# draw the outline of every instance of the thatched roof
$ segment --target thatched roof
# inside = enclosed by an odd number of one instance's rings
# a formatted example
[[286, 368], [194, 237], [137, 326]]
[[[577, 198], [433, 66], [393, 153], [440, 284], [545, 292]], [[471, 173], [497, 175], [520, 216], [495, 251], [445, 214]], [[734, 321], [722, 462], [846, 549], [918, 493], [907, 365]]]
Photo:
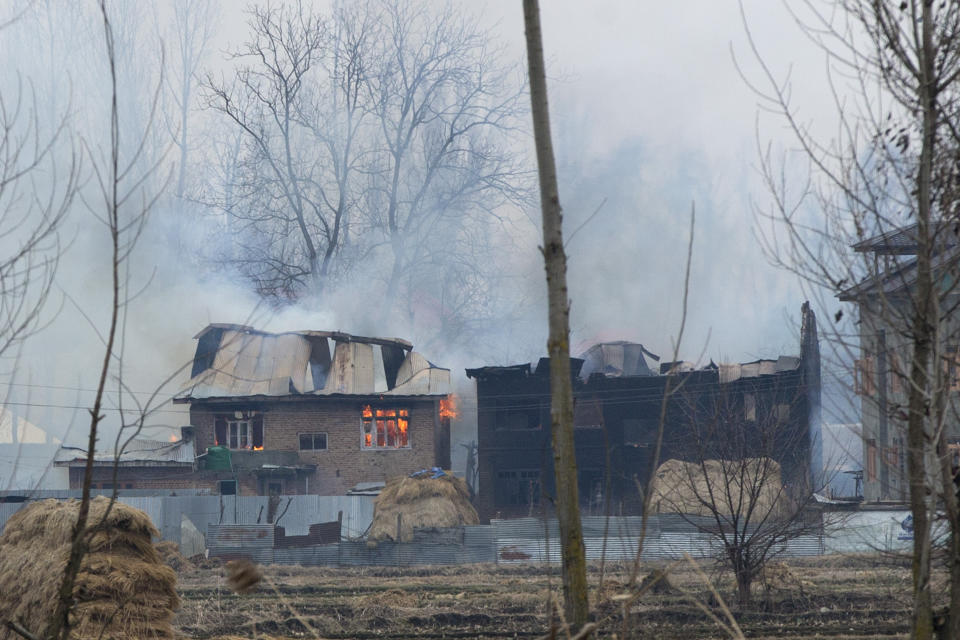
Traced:
[[714, 508], [721, 516], [730, 517], [733, 512], [745, 513], [752, 503], [756, 520], [785, 504], [786, 497], [783, 493], [780, 464], [769, 458], [751, 458], [739, 461], [719, 460], [705, 460], [703, 464], [672, 459], [665, 462], [659, 466], [652, 480], [651, 513], [682, 513], [694, 515], [710, 516]]
[[[469, 490], [464, 480], [448, 474], [437, 478], [425, 476], [392, 478], [374, 501], [374, 517], [368, 536], [368, 541], [375, 542], [387, 539], [402, 542], [412, 541], [414, 529], [427, 528], [445, 528], [479, 523], [478, 514], [470, 502]], [[398, 536], [398, 513], [400, 517], [400, 530]]]
[[[108, 514], [109, 499], [101, 496], [91, 500], [89, 519], [90, 525], [103, 524], [93, 535], [74, 589], [76, 604], [71, 616], [72, 639], [102, 638], [174, 638], [171, 623], [173, 612], [179, 605], [174, 571], [162, 563], [151, 539], [159, 535], [146, 513], [121, 503], [114, 503]], [[46, 500], [29, 505], [11, 516], [0, 538], [0, 622], [16, 620], [35, 633], [41, 634], [56, 603], [57, 594], [69, 553], [72, 530], [78, 514], [79, 501]], [[20, 637], [0, 623], [0, 640], [13, 640]]]

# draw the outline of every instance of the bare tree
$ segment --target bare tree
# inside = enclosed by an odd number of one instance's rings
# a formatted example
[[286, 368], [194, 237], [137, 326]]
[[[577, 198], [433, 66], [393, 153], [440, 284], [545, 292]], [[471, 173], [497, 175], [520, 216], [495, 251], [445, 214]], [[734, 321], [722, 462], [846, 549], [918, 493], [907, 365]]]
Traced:
[[435, 321], [452, 335], [469, 324], [470, 314], [484, 307], [491, 291], [485, 280], [472, 277], [492, 264], [489, 235], [478, 234], [515, 214], [515, 205], [530, 203], [532, 178], [511, 134], [522, 129], [523, 84], [516, 66], [505, 63], [487, 32], [452, 3], [435, 10], [414, 3], [370, 1], [337, 8], [330, 16], [315, 15], [305, 6], [256, 9], [251, 25], [254, 39], [236, 59], [245, 63], [230, 83], [210, 82], [212, 106], [245, 132], [232, 215], [241, 250], [235, 261], [265, 295], [288, 301], [323, 293], [352, 275], [380, 286], [385, 299], [376, 307], [383, 318], [403, 311], [412, 322]]
[[550, 128], [545, 68], [538, 0], [524, 0], [524, 13], [532, 114], [539, 172], [544, 244], [543, 248], [549, 301], [548, 318], [549, 326], [548, 352], [550, 361], [551, 417], [554, 465], [556, 481], [556, 509], [561, 538], [563, 587], [566, 617], [576, 630], [586, 626], [589, 609], [586, 574], [586, 555], [580, 519], [573, 423], [573, 398], [569, 346], [569, 302], [566, 283], [566, 264], [562, 228], [562, 214]]
[[245, 133], [245, 147], [240, 179], [233, 189], [244, 204], [229, 211], [245, 229], [245, 254], [236, 258], [242, 271], [256, 283], [261, 294], [290, 299], [306, 288], [317, 293], [322, 289], [341, 239], [340, 217], [327, 215], [319, 173], [324, 159], [308, 125], [307, 85], [312, 82], [320, 60], [328, 51], [327, 24], [298, 2], [295, 6], [252, 8], [250, 24], [252, 39], [234, 58], [242, 63], [231, 83], [208, 80], [208, 105], [224, 115]]
[[[143, 170], [137, 170], [150, 137], [159, 95], [159, 84], [153, 98], [154, 110], [132, 153], [121, 158], [122, 151], [116, 64], [117, 56], [112, 27], [105, 0], [100, 1], [111, 89], [109, 145], [104, 148], [91, 141], [85, 141], [85, 149], [90, 158], [101, 206], [94, 207], [90, 202], [86, 202], [92, 213], [105, 227], [110, 239], [110, 308], [108, 324], [100, 333], [105, 350], [98, 377], [97, 387], [90, 413], [87, 447], [87, 456], [77, 520], [72, 530], [70, 551], [58, 591], [58, 597], [46, 628], [32, 633], [21, 628], [10, 627], [25, 637], [67, 640], [71, 635], [70, 614], [75, 602], [74, 587], [92, 536], [109, 514], [109, 507], [100, 522], [89, 522], [93, 466], [100, 426], [104, 419], [106, 389], [111, 380], [116, 380], [123, 391], [122, 358], [122, 342], [124, 310], [134, 293], [130, 291], [129, 258], [146, 225], [148, 214], [158, 195], [151, 196], [145, 191], [148, 179], [157, 169], [162, 158]], [[115, 490], [111, 507], [116, 498]]]
[[434, 257], [445, 248], [447, 257], [460, 251], [473, 240], [460, 234], [479, 214], [495, 216], [503, 206], [528, 202], [528, 174], [505, 135], [519, 131], [524, 92], [515, 80], [516, 69], [503, 63], [484, 32], [455, 6], [446, 4], [438, 13], [412, 3], [374, 2], [369, 7], [379, 15], [385, 37], [375, 55], [376, 68], [370, 73], [369, 106], [379, 130], [373, 170], [376, 179], [371, 194], [376, 205], [369, 212], [374, 233], [389, 244], [391, 256], [386, 289], [389, 301], [416, 296], [415, 285], [430, 263], [423, 258], [429, 251]]
[[[952, 318], [956, 302], [956, 189], [958, 136], [955, 82], [960, 74], [960, 4], [954, 1], [938, 3], [846, 0], [838, 12], [806, 1], [796, 19], [812, 42], [828, 55], [829, 88], [836, 101], [839, 129], [830, 142], [821, 142], [798, 117], [788, 82], [779, 81], [752, 46], [765, 74], [765, 88], [757, 91], [765, 105], [784, 116], [807, 158], [807, 182], [792, 180], [769, 148], [761, 149], [765, 178], [774, 200], [764, 237], [770, 257], [822, 291], [859, 304], [860, 333], [851, 341], [838, 313], [831, 331], [837, 353], [849, 363], [860, 348], [860, 385], [869, 492], [908, 496], [914, 521], [912, 637], [926, 639], [933, 635], [931, 576], [931, 523], [938, 504], [942, 506], [954, 534], [950, 552], [951, 612], [960, 609], [960, 523], [946, 443], [958, 435], [949, 416], [955, 399], [944, 371], [952, 367], [958, 326]], [[905, 452], [901, 484], [889, 473], [871, 479], [878, 449], [883, 464]], [[949, 637], [960, 636], [960, 616], [951, 615]]]
[[781, 384], [779, 376], [768, 376], [709, 386], [693, 384], [682, 386], [673, 400], [683, 411], [672, 437], [678, 439], [677, 449], [690, 452], [685, 461], [670, 460], [658, 469], [651, 495], [651, 510], [677, 513], [699, 531], [712, 537], [722, 549], [723, 562], [731, 569], [736, 580], [738, 603], [747, 604], [751, 601], [751, 586], [770, 558], [780, 552], [791, 539], [820, 532], [820, 519], [809, 512], [814, 491], [822, 489], [822, 479], [812, 486], [808, 469], [811, 448], [806, 410], [806, 390], [789, 374], [789, 384]]
[[173, 21], [167, 38], [169, 53], [168, 59], [172, 72], [166, 75], [169, 94], [173, 99], [176, 115], [176, 124], [168, 127], [179, 152], [179, 157], [175, 193], [176, 197], [182, 199], [185, 195], [190, 149], [192, 139], [190, 135], [191, 113], [194, 105], [196, 88], [199, 80], [200, 67], [209, 46], [218, 10], [211, 0], [191, 1], [181, 0], [173, 4]]
[[65, 116], [55, 132], [46, 139], [42, 138], [31, 102], [37, 102], [21, 90], [10, 101], [0, 94], [0, 357], [14, 349], [34, 332], [41, 323], [41, 313], [49, 296], [61, 251], [59, 230], [75, 196], [79, 169], [77, 154], [71, 152], [69, 165], [58, 170], [54, 157], [56, 145], [67, 137]]

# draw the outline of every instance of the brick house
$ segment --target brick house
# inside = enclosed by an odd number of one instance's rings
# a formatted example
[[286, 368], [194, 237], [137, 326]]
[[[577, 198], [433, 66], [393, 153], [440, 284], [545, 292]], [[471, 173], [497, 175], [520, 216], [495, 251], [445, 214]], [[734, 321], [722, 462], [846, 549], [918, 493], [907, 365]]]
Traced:
[[[360, 337], [338, 332], [304, 331], [274, 334], [239, 325], [211, 324], [196, 336], [198, 342], [190, 380], [173, 402], [189, 404], [197, 455], [196, 487], [208, 487], [217, 493], [246, 495], [291, 494], [342, 495], [359, 483], [381, 481], [431, 466], [450, 467], [450, 419], [441, 417], [439, 409], [450, 390], [450, 371], [431, 364], [402, 339]], [[213, 463], [213, 459], [228, 449], [229, 464]]]

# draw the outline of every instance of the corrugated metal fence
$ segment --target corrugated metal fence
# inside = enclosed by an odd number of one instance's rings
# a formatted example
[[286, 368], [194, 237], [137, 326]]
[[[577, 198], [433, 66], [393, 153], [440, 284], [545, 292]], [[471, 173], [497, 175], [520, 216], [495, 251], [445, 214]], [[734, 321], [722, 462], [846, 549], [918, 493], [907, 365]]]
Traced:
[[[146, 512], [157, 527], [163, 539], [180, 543], [181, 524], [184, 517], [188, 518], [201, 533], [207, 536], [210, 525], [231, 524], [267, 524], [271, 498], [263, 496], [120, 496], [118, 501]], [[330, 496], [302, 495], [281, 497], [274, 505], [275, 524], [285, 527], [287, 535], [307, 535], [312, 523], [336, 521], [342, 513], [342, 537], [349, 539], [362, 537], [371, 524], [373, 516], [373, 498], [369, 496]], [[5, 526], [7, 519], [27, 503], [0, 503], [0, 531]]]
[[[206, 546], [214, 556], [250, 556], [261, 562], [312, 565], [378, 565], [405, 566], [426, 564], [560, 562], [560, 545], [557, 521], [528, 518], [491, 521], [490, 525], [468, 526], [446, 531], [440, 536], [418, 534], [412, 543], [383, 542], [369, 546], [364, 539], [373, 517], [372, 496], [285, 496], [272, 505], [275, 523], [266, 523], [272, 506], [268, 497], [194, 496], [121, 496], [120, 501], [147, 512], [165, 539], [180, 543], [181, 523], [187, 517], [206, 538]], [[911, 544], [901, 523], [907, 512], [855, 512], [825, 519], [824, 535], [803, 535], [783, 543], [775, 552], [783, 557], [898, 549]], [[698, 530], [710, 524], [675, 515], [659, 514], [648, 518], [643, 554], [644, 559], [675, 558], [687, 553], [695, 557], [711, 557], [723, 552], [716, 537]], [[583, 517], [583, 529], [588, 560], [627, 560], [634, 559], [642, 527], [641, 517]], [[274, 548], [274, 524], [283, 525], [287, 536], [307, 535], [311, 524], [336, 521], [341, 516], [341, 543], [293, 548]], [[27, 503], [0, 503], [0, 530], [11, 515]]]

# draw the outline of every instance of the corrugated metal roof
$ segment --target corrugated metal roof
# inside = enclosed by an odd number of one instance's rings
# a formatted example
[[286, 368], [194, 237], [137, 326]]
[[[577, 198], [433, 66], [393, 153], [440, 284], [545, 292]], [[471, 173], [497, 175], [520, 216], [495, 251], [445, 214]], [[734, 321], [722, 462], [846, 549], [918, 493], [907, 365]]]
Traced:
[[[180, 440], [175, 442], [140, 439], [135, 439], [125, 447], [119, 457], [120, 463], [135, 463], [152, 462], [164, 464], [192, 465], [195, 458], [195, 450], [193, 441], [186, 441]], [[60, 448], [56, 455], [54, 462], [62, 466], [75, 462], [85, 461], [87, 456], [86, 449], [65, 446]], [[113, 464], [117, 459], [116, 453], [112, 451], [94, 453], [94, 463], [106, 463]]]
[[[193, 376], [175, 398], [176, 402], [215, 398], [233, 398], [258, 396], [323, 395], [373, 395], [381, 393], [392, 395], [446, 395], [451, 391], [449, 370], [437, 367], [412, 349], [409, 342], [393, 338], [364, 338], [338, 332], [307, 331], [273, 334], [241, 325], [211, 324], [196, 336], [209, 341], [202, 354], [199, 344], [194, 369], [205, 367]], [[403, 355], [393, 389], [386, 388], [389, 379], [381, 348], [394, 349]], [[318, 367], [327, 362], [330, 353], [316, 354], [311, 364], [312, 349], [327, 349], [326, 342], [315, 338], [333, 338], [335, 346], [329, 369], [322, 374]], [[219, 332], [209, 337], [211, 331]]]

